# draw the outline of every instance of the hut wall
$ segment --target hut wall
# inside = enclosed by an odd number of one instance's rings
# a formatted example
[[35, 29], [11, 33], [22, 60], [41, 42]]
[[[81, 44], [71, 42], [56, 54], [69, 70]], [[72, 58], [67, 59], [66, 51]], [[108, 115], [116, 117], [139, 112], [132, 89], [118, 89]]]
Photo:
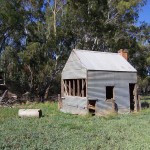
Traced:
[[88, 113], [87, 106], [87, 99], [86, 97], [70, 96], [65, 96], [65, 97], [62, 101], [62, 107], [61, 111], [66, 113], [77, 114], [82, 114], [84, 115]]
[[80, 61], [79, 59], [74, 52], [72, 52], [62, 72], [62, 79], [79, 79], [86, 78], [87, 73], [86, 73], [87, 71]]
[[87, 94], [88, 98], [95, 98], [99, 100], [96, 103], [96, 111], [95, 111], [97, 115], [100, 114], [104, 114], [108, 113], [112, 111], [112, 103], [106, 101], [106, 86], [114, 86], [114, 98], [118, 108], [118, 113], [125, 113], [130, 112], [130, 107], [129, 88], [129, 83], [136, 83], [137, 81], [137, 74], [134, 72], [118, 72], [100, 71], [88, 71], [88, 80], [87, 85], [88, 89], [87, 90]]
[[[85, 67], [83, 65], [80, 60], [73, 51], [72, 52], [62, 72], [62, 80], [69, 79], [86, 79], [87, 75], [87, 71]], [[88, 113], [87, 106], [87, 99], [86, 97], [74, 96], [70, 96], [63, 94], [61, 94], [65, 97], [62, 100], [62, 106], [61, 111], [66, 113], [77, 114], [86, 114]], [[63, 89], [63, 84], [62, 87]]]

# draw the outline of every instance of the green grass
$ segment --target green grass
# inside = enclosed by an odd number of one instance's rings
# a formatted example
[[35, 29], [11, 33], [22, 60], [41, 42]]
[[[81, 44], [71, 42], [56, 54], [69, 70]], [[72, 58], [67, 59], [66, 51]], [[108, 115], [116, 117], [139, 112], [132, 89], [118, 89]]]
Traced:
[[145, 109], [146, 108], [150, 108], [150, 96], [142, 96], [140, 99], [142, 108]]
[[149, 102], [150, 104], [150, 96], [141, 96], [140, 100], [143, 101]]
[[124, 115], [116, 115], [101, 117], [82, 116], [66, 114], [62, 113], [57, 110], [57, 103], [46, 103], [44, 104], [31, 104], [19, 106], [21, 108], [38, 108], [42, 109], [43, 115], [40, 119], [36, 118], [18, 118], [17, 113], [19, 108], [0, 108], [0, 149], [27, 150], [47, 150], [51, 149], [62, 150], [100, 150], [98, 149], [107, 150], [150, 150], [150, 109], [146, 109], [139, 113]]

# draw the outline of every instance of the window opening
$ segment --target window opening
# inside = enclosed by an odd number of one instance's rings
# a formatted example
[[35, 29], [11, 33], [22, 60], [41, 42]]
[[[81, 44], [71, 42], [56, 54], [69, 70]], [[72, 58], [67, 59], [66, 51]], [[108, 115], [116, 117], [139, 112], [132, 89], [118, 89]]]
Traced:
[[114, 86], [106, 86], [106, 100], [113, 99], [114, 99]]
[[65, 91], [63, 91], [65, 95], [74, 96], [86, 97], [86, 80], [84, 79], [66, 79], [64, 80], [63, 81], [63, 88], [61, 88]]

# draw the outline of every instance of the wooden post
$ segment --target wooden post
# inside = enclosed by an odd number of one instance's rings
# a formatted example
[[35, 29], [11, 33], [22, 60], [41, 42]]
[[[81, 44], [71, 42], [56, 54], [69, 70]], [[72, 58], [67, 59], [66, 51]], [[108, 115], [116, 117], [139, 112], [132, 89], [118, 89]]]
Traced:
[[71, 95], [71, 81], [69, 79], [69, 95]]
[[64, 80], [65, 91], [65, 95], [69, 95], [67, 93], [67, 89], [66, 80]]
[[85, 94], [86, 93], [85, 97], [87, 97], [87, 90], [88, 92], [87, 88], [88, 90], [87, 84], [88, 86], [87, 79], [85, 79], [86, 88], [85, 86], [86, 90]]
[[84, 97], [84, 79], [82, 79], [82, 89], [81, 94], [82, 92], [82, 97]]
[[64, 87], [65, 89], [63, 82], [64, 82], [61, 78], [61, 97], [65, 96], [64, 95]]
[[63, 82], [64, 90], [64, 94], [67, 95], [68, 95], [67, 86], [67, 81], [65, 79]]
[[61, 96], [62, 95], [58, 94], [58, 109], [61, 109], [62, 107], [62, 101]]
[[137, 106], [137, 84], [135, 84], [134, 89], [134, 100], [135, 104], [134, 105], [134, 111], [137, 112], [138, 111]]
[[75, 96], [75, 87], [76, 89], [75, 84], [75, 80], [73, 80], [73, 96]]
[[77, 96], [80, 96], [80, 80], [78, 78], [77, 83]]
[[140, 96], [139, 94], [137, 100], [138, 98], [138, 111], [142, 110], [141, 109], [141, 104], [140, 100]]

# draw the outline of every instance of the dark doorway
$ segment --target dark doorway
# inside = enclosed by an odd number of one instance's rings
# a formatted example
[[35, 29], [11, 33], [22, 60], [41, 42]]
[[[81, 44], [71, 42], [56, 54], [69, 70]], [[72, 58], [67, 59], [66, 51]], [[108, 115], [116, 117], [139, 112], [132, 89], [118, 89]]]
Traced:
[[134, 99], [134, 92], [135, 84], [130, 83], [129, 85], [129, 89], [130, 99], [130, 111], [134, 111], [135, 102]]
[[88, 109], [90, 114], [95, 115], [95, 109], [96, 101], [98, 100], [88, 100]]

